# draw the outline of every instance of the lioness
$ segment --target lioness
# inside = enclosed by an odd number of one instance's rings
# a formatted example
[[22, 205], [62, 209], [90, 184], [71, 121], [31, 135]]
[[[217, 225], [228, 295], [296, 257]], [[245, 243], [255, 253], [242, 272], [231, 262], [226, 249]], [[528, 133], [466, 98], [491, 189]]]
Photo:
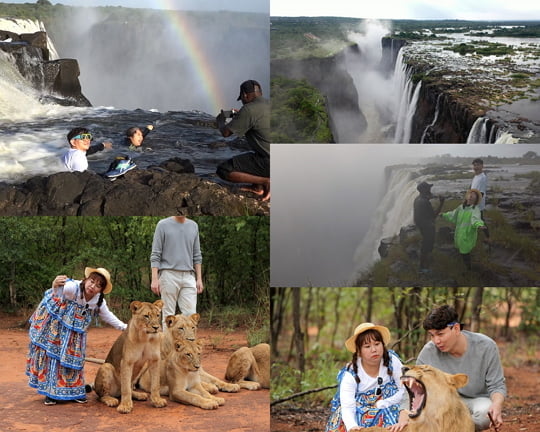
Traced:
[[241, 388], [252, 390], [257, 390], [261, 388], [269, 388], [270, 380], [270, 345], [263, 343], [250, 348], [243, 347], [234, 352], [230, 357], [226, 371], [225, 378], [228, 381], [239, 384]]
[[[130, 413], [133, 407], [132, 397], [138, 400], [147, 400], [149, 394], [132, 390], [134, 382], [143, 367], [147, 365], [149, 374], [151, 378], [150, 397], [153, 406], [158, 407], [166, 406], [167, 401], [159, 396], [159, 388], [160, 332], [161, 324], [160, 315], [163, 303], [160, 299], [153, 303], [134, 301], [130, 304], [132, 315], [127, 328], [119, 337], [112, 346], [104, 363], [98, 370], [95, 381], [95, 390], [102, 402], [111, 407], [118, 406], [117, 411], [121, 413]], [[117, 397], [121, 396], [120, 405]]]
[[407, 428], [407, 432], [431, 432], [435, 431], [454, 432], [474, 432], [475, 428], [469, 410], [459, 397], [457, 389], [466, 385], [469, 379], [466, 374], [457, 374], [453, 375], [445, 373], [438, 369], [428, 365], [419, 365], [409, 368], [404, 366], [401, 380], [409, 393], [410, 401], [409, 423]]
[[[162, 352], [162, 359], [166, 358], [169, 352], [174, 348], [176, 341], [187, 340], [192, 341], [196, 339], [196, 334], [200, 315], [197, 313], [189, 316], [181, 315], [169, 316], [165, 319], [167, 327], [164, 331], [163, 341], [161, 346]], [[217, 393], [218, 391], [227, 392], [238, 392], [240, 388], [239, 384], [228, 383], [219, 379], [208, 373], [201, 367], [199, 372], [204, 388], [211, 393]]]
[[[200, 363], [201, 349], [201, 341], [179, 340], [174, 343], [174, 350], [168, 353], [166, 360], [162, 360], [162, 379], [160, 391], [162, 395], [168, 394], [171, 399], [178, 402], [197, 406], [204, 409], [216, 409], [220, 405], [224, 405], [225, 401], [223, 398], [216, 397], [206, 391], [202, 385], [200, 375], [201, 361]], [[144, 374], [141, 378], [139, 385], [143, 388], [148, 385], [148, 375]]]

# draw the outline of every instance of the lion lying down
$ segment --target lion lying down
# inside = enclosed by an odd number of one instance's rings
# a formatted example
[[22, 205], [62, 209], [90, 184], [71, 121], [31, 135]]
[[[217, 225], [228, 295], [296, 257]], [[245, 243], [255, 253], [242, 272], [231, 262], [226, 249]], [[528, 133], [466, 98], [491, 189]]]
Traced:
[[269, 388], [270, 382], [270, 345], [262, 343], [249, 348], [243, 347], [234, 352], [230, 357], [226, 371], [225, 378], [228, 381], [239, 384], [241, 388], [252, 390], [257, 390], [261, 388]]
[[[200, 374], [201, 363], [200, 359], [201, 355], [201, 341], [180, 340], [174, 343], [174, 350], [168, 353], [166, 359], [161, 361], [161, 382], [160, 393], [163, 395], [169, 395], [170, 399], [177, 402], [193, 405], [205, 409], [216, 409], [220, 405], [224, 405], [225, 401], [223, 398], [216, 397], [206, 391], [202, 385]], [[142, 389], [147, 388], [150, 384], [150, 375], [145, 373], [141, 377], [139, 385]]]
[[[147, 400], [149, 394], [133, 390], [133, 384], [143, 368], [146, 368], [149, 378], [150, 399], [154, 407], [164, 407], [168, 402], [159, 396], [159, 376], [161, 312], [163, 303], [160, 299], [153, 303], [134, 301], [130, 304], [132, 315], [127, 328], [114, 343], [109, 352], [104, 364], [100, 366], [96, 376], [94, 388], [101, 401], [111, 407], [118, 406], [117, 411], [121, 413], [130, 413], [133, 407], [132, 397], [137, 400]], [[118, 399], [121, 395], [120, 404]]]
[[[175, 341], [187, 340], [192, 341], [196, 340], [197, 331], [200, 315], [196, 313], [189, 316], [182, 315], [168, 316], [166, 322], [167, 327], [164, 331], [163, 340], [161, 347], [161, 351], [162, 359], [165, 359], [170, 352], [174, 350]], [[239, 384], [228, 383], [206, 372], [201, 365], [199, 372], [204, 388], [211, 393], [217, 393], [218, 391], [227, 392], [238, 392], [240, 388]]]
[[[176, 370], [171, 366], [175, 361], [184, 359], [178, 354], [179, 350], [178, 345], [186, 344], [187, 346], [196, 341], [196, 336], [197, 326], [200, 318], [200, 314], [194, 314], [190, 316], [179, 315], [173, 316], [168, 316], [165, 321], [167, 326], [162, 336], [161, 347], [160, 382], [160, 395], [168, 395], [174, 400], [169, 390], [173, 387], [175, 382], [184, 380], [184, 374], [180, 369]], [[199, 367], [196, 374], [204, 390], [209, 393], [217, 393], [219, 390], [227, 392], [237, 392], [240, 388], [239, 384], [227, 383], [217, 378], [204, 371], [199, 362]], [[138, 385], [141, 390], [149, 391], [151, 386], [149, 371], [144, 370], [141, 375], [138, 381]], [[224, 404], [224, 399], [218, 398], [220, 406]], [[176, 373], [180, 374], [176, 379], [172, 376]], [[200, 345], [199, 347], [199, 358], [200, 356]], [[215, 409], [217, 405], [213, 404]]]

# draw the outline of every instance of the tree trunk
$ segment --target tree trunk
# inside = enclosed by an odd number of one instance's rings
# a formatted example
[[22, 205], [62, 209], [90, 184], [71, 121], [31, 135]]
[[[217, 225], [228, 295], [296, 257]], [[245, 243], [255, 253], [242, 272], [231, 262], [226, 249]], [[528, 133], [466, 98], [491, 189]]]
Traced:
[[472, 306], [471, 327], [471, 332], [480, 332], [480, 316], [482, 307], [483, 297], [483, 287], [476, 287], [474, 293]]
[[300, 302], [300, 288], [296, 287], [297, 288], [293, 288], [293, 314], [294, 332], [293, 336], [294, 344], [296, 351], [297, 369], [303, 374], [305, 370], [305, 362], [304, 339], [304, 334], [301, 329], [300, 322], [301, 313]]

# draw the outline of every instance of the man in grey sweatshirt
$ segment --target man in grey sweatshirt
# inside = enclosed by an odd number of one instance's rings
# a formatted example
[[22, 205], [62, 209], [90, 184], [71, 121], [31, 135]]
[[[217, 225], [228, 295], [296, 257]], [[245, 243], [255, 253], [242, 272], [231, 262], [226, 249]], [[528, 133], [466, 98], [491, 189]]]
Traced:
[[468, 375], [469, 380], [466, 386], [458, 389], [459, 394], [471, 412], [476, 431], [481, 431], [490, 428], [490, 415], [496, 427], [500, 427], [502, 423], [502, 406], [507, 393], [504, 375], [497, 345], [492, 339], [482, 334], [462, 330], [462, 326], [458, 321], [458, 315], [451, 306], [445, 305], [432, 310], [423, 323], [423, 327], [431, 337], [431, 341], [424, 346], [417, 358], [417, 364], [425, 364], [433, 366], [447, 373], [453, 374], [462, 373]]
[[200, 245], [198, 226], [196, 222], [182, 215], [165, 218], [159, 221], [156, 227], [154, 234], [150, 259], [152, 276], [151, 289], [156, 295], [160, 295], [164, 303], [162, 311], [163, 325], [167, 316], [176, 314], [176, 305], [177, 303], [181, 314], [187, 315], [196, 314], [197, 294], [201, 294], [204, 288], [202, 280], [202, 257]]

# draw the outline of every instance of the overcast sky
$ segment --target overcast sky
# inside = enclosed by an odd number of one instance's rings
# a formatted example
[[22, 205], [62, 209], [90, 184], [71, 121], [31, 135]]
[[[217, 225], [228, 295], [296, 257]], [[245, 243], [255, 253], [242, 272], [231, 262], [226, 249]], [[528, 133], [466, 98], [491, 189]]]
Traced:
[[270, 16], [330, 16], [381, 19], [452, 19], [475, 20], [540, 20], [540, 2], [532, 0], [449, 0], [445, 1], [413, 0], [389, 0], [367, 1], [335, 0], [327, 1], [299, 0], [270, 0]]
[[[120, 6], [138, 8], [169, 9], [190, 10], [200, 10], [208, 11], [227, 10], [265, 13], [269, 13], [269, 0], [172, 0], [64, 0], [60, 1], [50, 0], [52, 4], [60, 4], [78, 6]], [[36, 1], [26, 0], [10, 0], [9, 3], [33, 3]]]

